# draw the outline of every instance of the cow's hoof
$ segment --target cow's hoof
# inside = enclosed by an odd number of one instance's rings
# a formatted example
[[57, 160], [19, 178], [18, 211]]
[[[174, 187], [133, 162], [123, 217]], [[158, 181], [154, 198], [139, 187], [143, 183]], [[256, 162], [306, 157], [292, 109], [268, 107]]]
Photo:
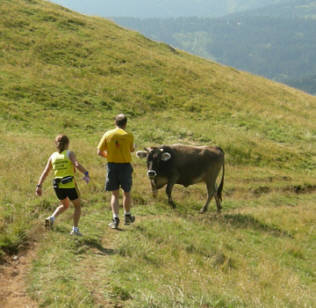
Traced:
[[217, 209], [217, 214], [221, 214], [222, 207], [218, 208]]
[[200, 214], [203, 214], [207, 211], [205, 210], [207, 209], [203, 208], [200, 210]]
[[169, 205], [174, 209], [176, 208], [176, 204], [172, 201], [168, 201]]

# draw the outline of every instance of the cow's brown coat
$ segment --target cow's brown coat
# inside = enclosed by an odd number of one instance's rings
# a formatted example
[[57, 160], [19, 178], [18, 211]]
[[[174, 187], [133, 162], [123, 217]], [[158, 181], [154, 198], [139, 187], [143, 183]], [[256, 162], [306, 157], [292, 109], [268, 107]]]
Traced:
[[[157, 194], [157, 190], [167, 184], [166, 191], [168, 197], [168, 201], [174, 208], [175, 206], [171, 195], [174, 184], [179, 184], [186, 187], [196, 183], [204, 182], [207, 187], [208, 197], [206, 203], [201, 209], [201, 213], [204, 213], [207, 209], [213, 195], [215, 198], [218, 212], [222, 209], [221, 202], [221, 196], [224, 180], [224, 153], [222, 149], [218, 147], [177, 145], [175, 145], [145, 148], [146, 151], [137, 151], [137, 157], [147, 157], [147, 166], [153, 192], [154, 196]], [[221, 182], [218, 188], [216, 186], [216, 180], [221, 169], [223, 170]], [[170, 153], [170, 156], [165, 153]]]

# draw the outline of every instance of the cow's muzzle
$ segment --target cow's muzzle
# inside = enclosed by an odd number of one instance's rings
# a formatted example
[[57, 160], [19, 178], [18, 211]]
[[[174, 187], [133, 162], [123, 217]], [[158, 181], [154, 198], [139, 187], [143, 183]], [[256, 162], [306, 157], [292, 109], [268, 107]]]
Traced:
[[153, 178], [157, 176], [157, 172], [154, 170], [149, 170], [148, 169], [147, 174], [149, 178]]

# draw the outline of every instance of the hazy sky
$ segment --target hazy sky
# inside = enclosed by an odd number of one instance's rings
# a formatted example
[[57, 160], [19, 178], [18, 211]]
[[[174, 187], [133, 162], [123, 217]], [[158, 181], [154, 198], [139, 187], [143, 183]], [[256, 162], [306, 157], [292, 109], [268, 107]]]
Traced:
[[64, 6], [81, 13], [106, 17], [136, 17], [140, 18], [161, 17], [199, 16], [200, 17], [217, 17], [243, 10], [256, 8], [275, 3], [289, 1], [287, 0], [49, 0], [51, 1]]

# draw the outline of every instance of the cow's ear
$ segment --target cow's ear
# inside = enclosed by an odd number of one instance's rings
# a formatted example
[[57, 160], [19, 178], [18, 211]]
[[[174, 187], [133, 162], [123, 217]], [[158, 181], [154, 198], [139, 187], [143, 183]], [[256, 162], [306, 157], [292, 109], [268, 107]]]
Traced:
[[167, 161], [171, 158], [171, 154], [168, 152], [163, 152], [161, 155], [161, 160], [163, 161]]
[[151, 147], [144, 147], [144, 149], [146, 152], [150, 152], [154, 149]]
[[146, 151], [137, 151], [136, 154], [137, 157], [140, 158], [146, 158], [148, 156], [148, 152]]

